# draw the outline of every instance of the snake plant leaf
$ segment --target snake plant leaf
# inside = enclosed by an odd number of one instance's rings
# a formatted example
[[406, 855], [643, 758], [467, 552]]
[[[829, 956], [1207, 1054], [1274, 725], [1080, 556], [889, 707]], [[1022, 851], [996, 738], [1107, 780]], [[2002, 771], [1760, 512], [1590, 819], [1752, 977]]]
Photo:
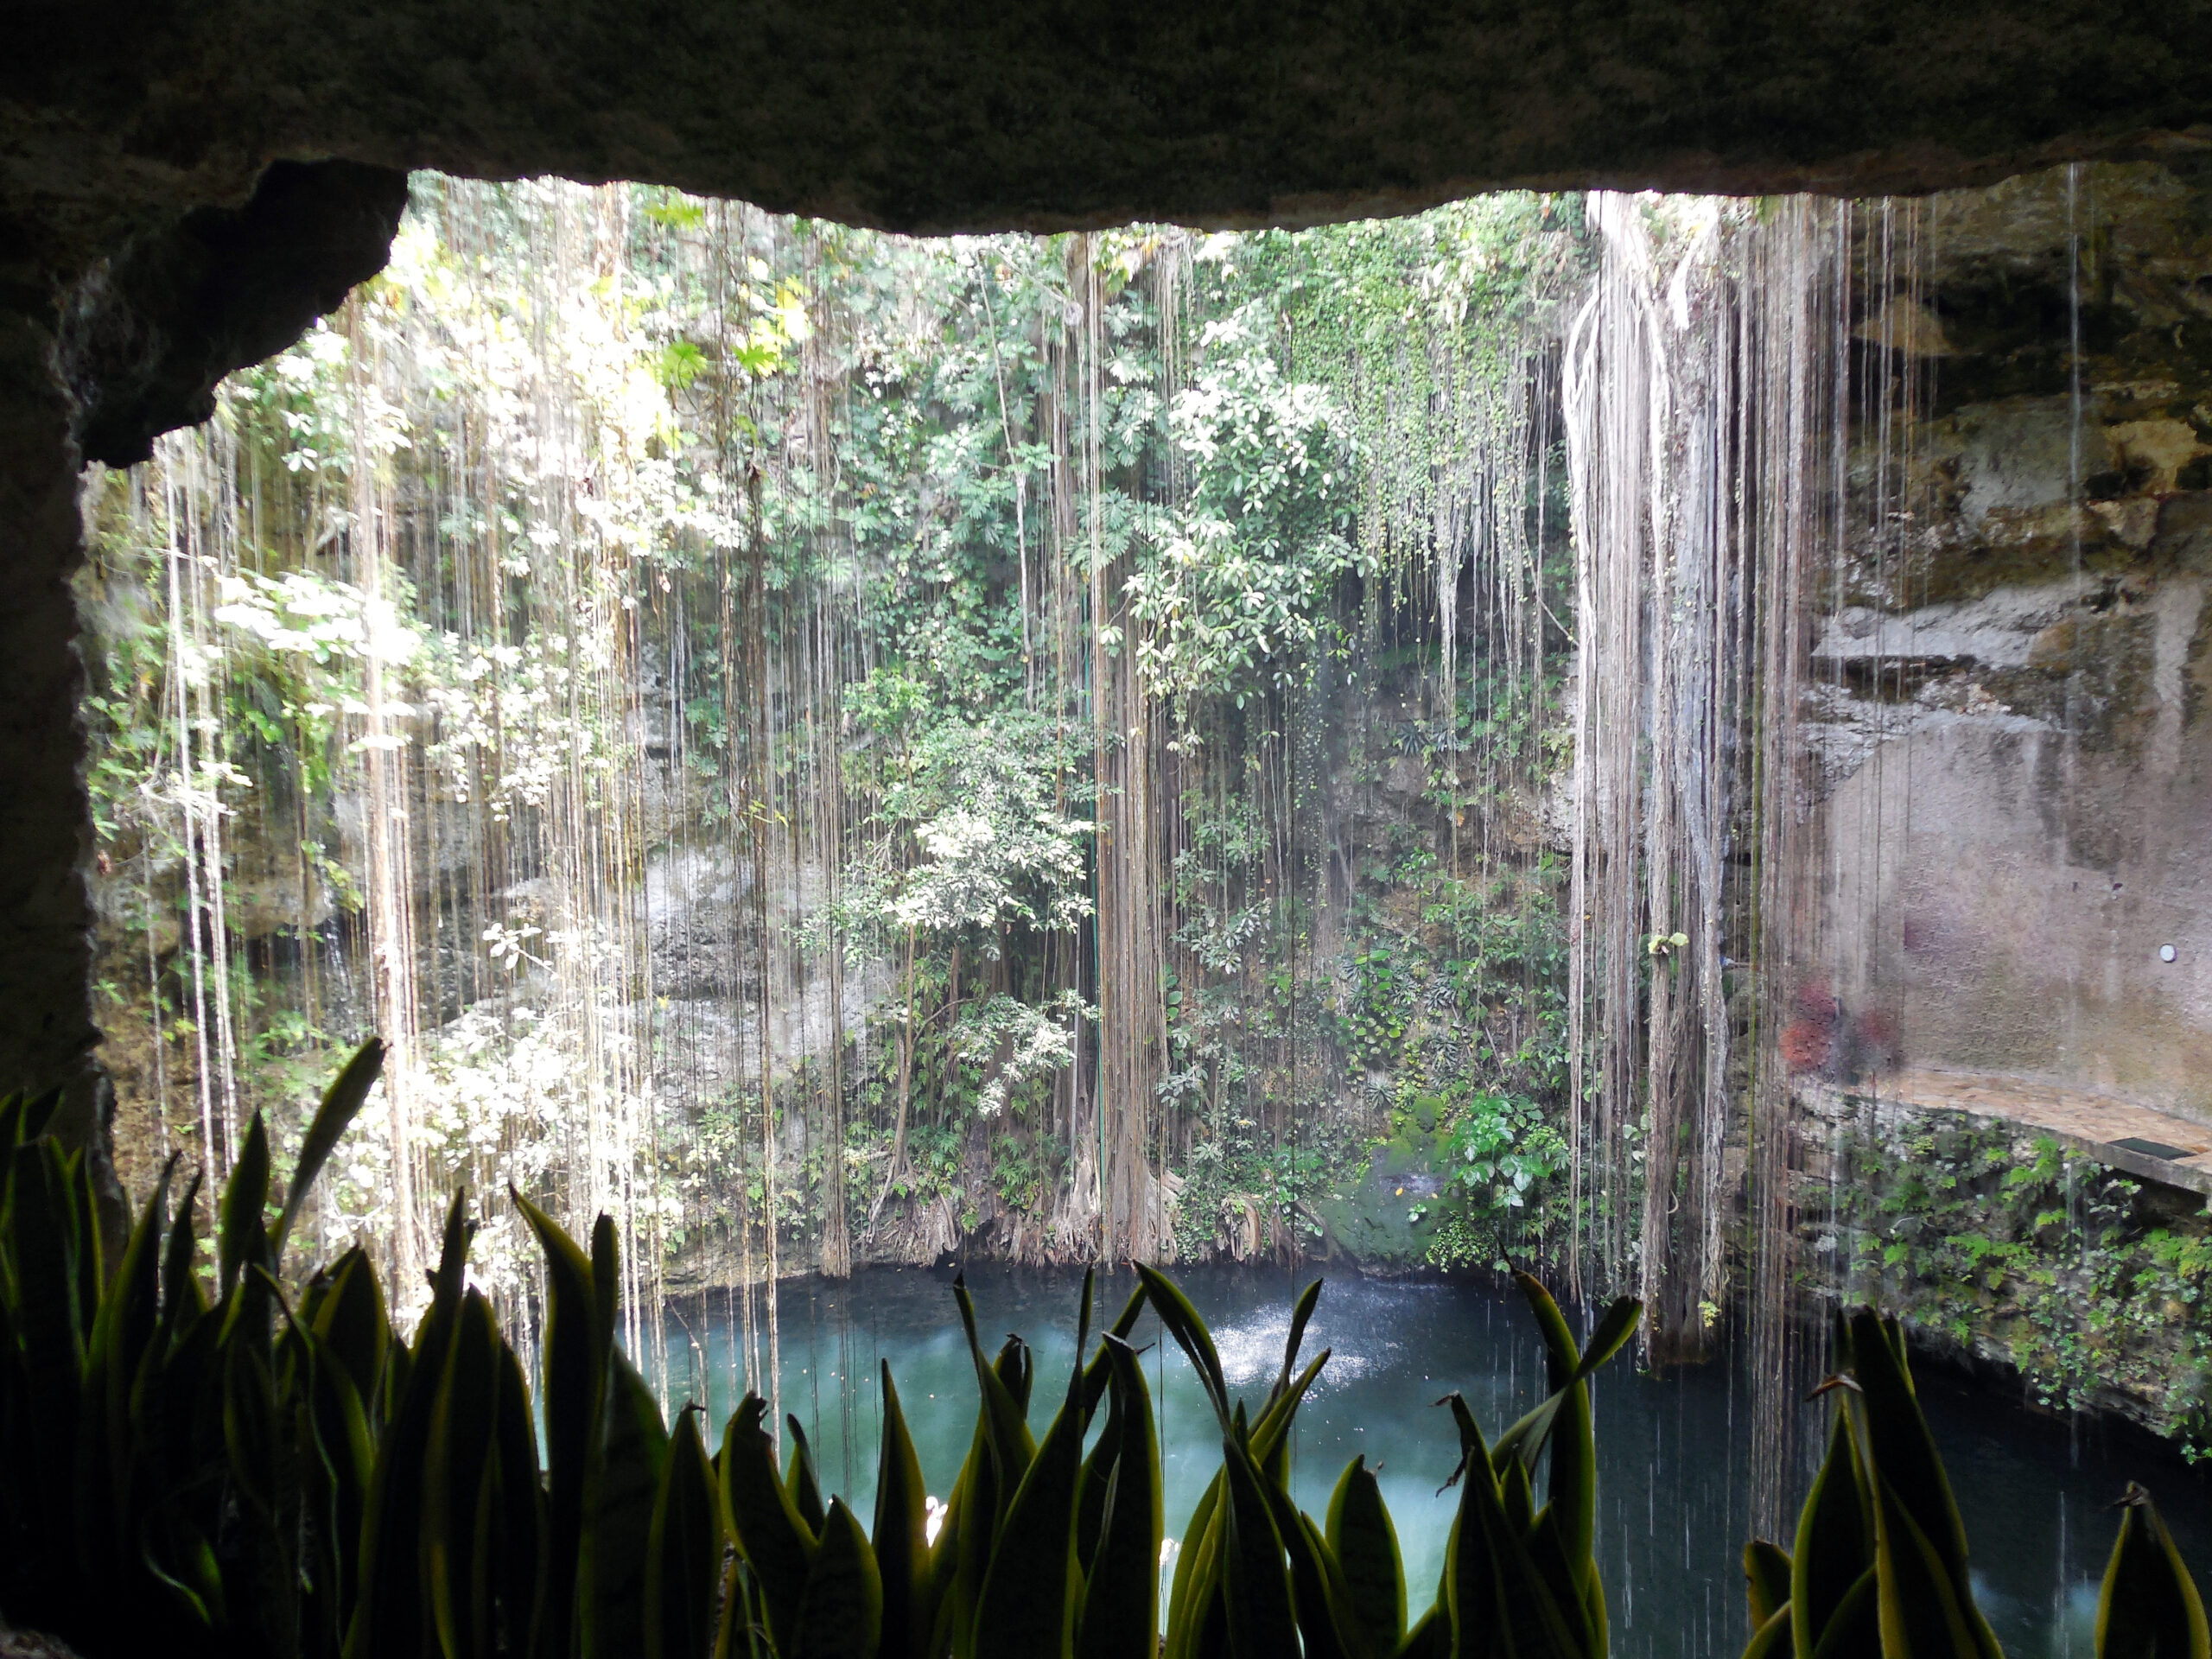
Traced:
[[1564, 1315], [1547, 1289], [1533, 1274], [1517, 1271], [1513, 1277], [1533, 1315], [1546, 1351], [1548, 1389], [1555, 1393], [1566, 1388], [1573, 1380], [1582, 1357]]
[[[1114, 1470], [1121, 1453], [1124, 1427], [1124, 1401], [1121, 1389], [1109, 1393], [1107, 1421], [1086, 1455], [1077, 1484], [1077, 1506], [1076, 1520], [1076, 1549], [1078, 1574], [1088, 1577], [1103, 1531]], [[1084, 1377], [1084, 1400], [1087, 1420], [1091, 1402], [1088, 1391], [1088, 1372]]]
[[489, 1659], [494, 1590], [478, 1522], [487, 1475], [497, 1476], [493, 1464], [497, 1406], [496, 1353], [501, 1344], [495, 1316], [480, 1292], [470, 1288], [464, 1295], [432, 1405], [425, 1453], [420, 1539], [432, 1623], [446, 1659]]
[[97, 1560], [107, 1570], [94, 1575], [96, 1582], [130, 1562], [135, 1552], [131, 1488], [139, 1466], [132, 1398], [159, 1328], [160, 1234], [166, 1217], [168, 1191], [179, 1160], [174, 1155], [165, 1163], [130, 1234], [117, 1272], [95, 1315], [88, 1350], [85, 1386], [85, 1440], [79, 1452], [82, 1502], [77, 1516], [80, 1550], [89, 1568]]
[[796, 1510], [810, 1531], [819, 1536], [826, 1515], [815, 1462], [803, 1427], [795, 1414], [786, 1414], [785, 1425], [792, 1438], [792, 1449], [785, 1479]]
[[1953, 1580], [1941, 1549], [1930, 1540], [1889, 1482], [1877, 1475], [1876, 1545], [1881, 1646], [1885, 1656], [1909, 1656], [1910, 1659], [1981, 1659], [1982, 1651], [1964, 1603], [1964, 1585]]
[[178, 1516], [173, 1524], [170, 1547], [164, 1551], [145, 1547], [140, 1557], [148, 1573], [174, 1596], [190, 1624], [209, 1631], [229, 1624], [220, 1567], [211, 1542], [188, 1517]]
[[1070, 1380], [1067, 1395], [1040, 1441], [1009, 1503], [977, 1598], [972, 1652], [977, 1659], [1046, 1659], [1071, 1651], [1075, 1605], [1075, 1516], [1084, 1433], [1079, 1363]]
[[715, 1595], [721, 1567], [724, 1537], [715, 1476], [699, 1432], [697, 1411], [688, 1408], [679, 1414], [655, 1499], [647, 1546], [644, 1659], [702, 1659], [715, 1637]]
[[1230, 1425], [1230, 1403], [1221, 1363], [1204, 1319], [1182, 1291], [1163, 1274], [1141, 1263], [1135, 1268], [1159, 1318], [1189, 1357], [1225, 1432]]
[[207, 1299], [194, 1268], [196, 1249], [194, 1208], [202, 1183], [202, 1175], [196, 1171], [187, 1183], [162, 1249], [161, 1273], [162, 1329], [165, 1345], [174, 1347], [187, 1326], [207, 1310]]
[[2096, 1624], [2096, 1659], [2208, 1659], [2212, 1654], [2206, 1613], [2200, 1594], [2168, 1529], [2147, 1491], [2131, 1481], [2120, 1502], [2121, 1522], [2100, 1592]]
[[535, 1629], [553, 1574], [540, 1570], [545, 1540], [543, 1492], [540, 1475], [536, 1423], [522, 1363], [511, 1347], [502, 1340], [495, 1357], [495, 1426], [493, 1431], [497, 1478], [493, 1568], [495, 1591], [503, 1610], [510, 1643]]
[[1463, 1449], [1461, 1501], [1448, 1551], [1447, 1592], [1456, 1656], [1502, 1652], [1524, 1659], [1578, 1659], [1587, 1651], [1587, 1640], [1579, 1642], [1560, 1605], [1509, 1520], [1500, 1483], [1480, 1431], [1462, 1396], [1446, 1396], [1460, 1433]]
[[379, 1659], [385, 1654], [411, 1654], [425, 1649], [435, 1637], [423, 1621], [427, 1601], [419, 1545], [427, 1459], [435, 1401], [459, 1319], [467, 1239], [464, 1192], [457, 1192], [448, 1210], [439, 1269], [431, 1275], [433, 1299], [411, 1348], [396, 1344], [388, 1362], [394, 1374], [385, 1385], [393, 1397], [364, 1517], [359, 1594], [346, 1639], [348, 1659]]
[[721, 1582], [719, 1613], [711, 1659], [772, 1659], [772, 1650], [768, 1647], [764, 1616], [761, 1612], [758, 1586], [743, 1557], [733, 1552], [727, 1555]]
[[[1287, 1446], [1289, 1429], [1309, 1389], [1332, 1356], [1332, 1350], [1324, 1349], [1313, 1357], [1280, 1394], [1276, 1395], [1245, 1437], [1257, 1465], [1271, 1465]], [[1243, 1408], [1239, 1402], [1234, 1421], [1241, 1425]]]
[[1223, 1583], [1230, 1653], [1235, 1659], [1274, 1659], [1298, 1652], [1298, 1629], [1283, 1549], [1257, 1467], [1243, 1440], [1232, 1431], [1224, 1440], [1225, 1500], [1224, 1503]]
[[[1870, 1564], [1835, 1606], [1810, 1649], [1811, 1659], [1853, 1659], [1853, 1656], [1880, 1652], [1879, 1578], [1878, 1567]], [[1797, 1620], [1793, 1602], [1793, 1637]]]
[[1326, 1513], [1325, 1537], [1340, 1567], [1347, 1587], [1346, 1610], [1348, 1630], [1362, 1654], [1379, 1659], [1395, 1654], [1405, 1639], [1408, 1612], [1406, 1585], [1399, 1541], [1376, 1476], [1367, 1467], [1363, 1455], [1349, 1461], [1334, 1488]]
[[1592, 1620], [1587, 1588], [1596, 1577], [1589, 1558], [1573, 1553], [1562, 1509], [1555, 1503], [1547, 1506], [1524, 1536], [1529, 1560], [1555, 1606], [1567, 1638], [1567, 1651], [1582, 1659], [1604, 1659], [1608, 1635], [1602, 1624]]
[[938, 1605], [944, 1640], [934, 1643], [933, 1650], [942, 1650], [948, 1641], [957, 1659], [969, 1659], [976, 1609], [998, 1533], [1001, 1511], [997, 1464], [990, 1446], [987, 1408], [980, 1402], [969, 1450], [947, 1503], [947, 1512], [932, 1554], [932, 1596]]
[[1220, 1508], [1225, 1495], [1224, 1474], [1217, 1471], [1199, 1498], [1186, 1525], [1184, 1541], [1172, 1578], [1166, 1642], [1166, 1659], [1185, 1659], [1197, 1638], [1197, 1630], [1217, 1592], [1223, 1521]]
[[[1589, 1370], [1554, 1300], [1535, 1276], [1523, 1273], [1515, 1278], [1535, 1317], [1546, 1348], [1550, 1383], [1557, 1405], [1550, 1419], [1535, 1430], [1520, 1451], [1521, 1462], [1533, 1475], [1535, 1454], [1548, 1444], [1550, 1452], [1548, 1483], [1548, 1508], [1560, 1531], [1560, 1546], [1578, 1577], [1592, 1553], [1595, 1529], [1597, 1468], [1587, 1378]], [[1625, 1297], [1614, 1303], [1594, 1333], [1609, 1344], [1605, 1357], [1618, 1351], [1637, 1324], [1642, 1305]]]
[[271, 1257], [279, 1258], [311, 1185], [365, 1100], [382, 1070], [385, 1052], [381, 1039], [372, 1036], [354, 1054], [326, 1090], [302, 1141], [300, 1154], [286, 1192], [285, 1201], [270, 1238]]
[[35, 1096], [17, 1092], [0, 1103], [0, 1151], [8, 1151], [34, 1142], [45, 1135], [64, 1097], [62, 1090], [57, 1086]]
[[605, 1361], [595, 1323], [596, 1299], [592, 1263], [572, 1238], [548, 1215], [510, 1185], [509, 1196], [538, 1241], [546, 1271], [541, 1341], [547, 1483], [545, 1556], [553, 1574], [539, 1607], [531, 1646], [533, 1652], [550, 1659], [569, 1659], [573, 1649], [574, 1592], [572, 1573], [582, 1524], [583, 1485], [596, 1413], [605, 1381]]
[[881, 1643], [883, 1597], [879, 1567], [872, 1549], [855, 1517], [839, 1497], [832, 1500], [801, 1596], [795, 1637], [788, 1647], [778, 1647], [786, 1659], [874, 1659]]
[[344, 1637], [343, 1610], [352, 1606], [357, 1592], [362, 1521], [375, 1468], [375, 1451], [363, 1397], [348, 1369], [332, 1356], [327, 1344], [310, 1325], [307, 1338], [315, 1354], [305, 1412], [312, 1454], [308, 1483], [308, 1511], [317, 1518], [327, 1560], [314, 1586], [322, 1616], [318, 1624], [324, 1652], [334, 1652]]
[[317, 1278], [320, 1289], [308, 1322], [327, 1358], [343, 1367], [357, 1395], [365, 1402], [373, 1395], [391, 1350], [389, 1319], [374, 1265], [359, 1247], [349, 1249]]
[[1289, 1388], [1298, 1353], [1302, 1344], [1305, 1332], [1318, 1304], [1324, 1281], [1317, 1278], [1307, 1285], [1294, 1302], [1287, 1335], [1283, 1358], [1277, 1376], [1270, 1389], [1268, 1403], [1271, 1403]]
[[[1109, 1355], [1102, 1348], [1086, 1365], [1084, 1382], [1085, 1414], [1088, 1418], [1106, 1395], [1112, 1370]], [[1142, 1282], [1132, 1292], [1113, 1324], [1108, 1327], [1108, 1333], [1126, 1342], [1134, 1330], [1147, 1300]]]
[[1535, 1525], [1535, 1508], [1532, 1481], [1527, 1465], [1518, 1459], [1509, 1459], [1497, 1470], [1500, 1494], [1509, 1521], [1516, 1535], [1526, 1535]]
[[1745, 1546], [1743, 1555], [1751, 1622], [1755, 1631], [1766, 1624], [1775, 1613], [1791, 1602], [1792, 1562], [1789, 1554], [1770, 1541], [1754, 1541]]
[[1828, 1447], [1801, 1513], [1790, 1562], [1789, 1600], [1796, 1611], [1791, 1630], [1796, 1659], [1811, 1659], [1816, 1645], [1837, 1618], [1839, 1608], [1873, 1567], [1872, 1523], [1862, 1469], [1847, 1414], [1840, 1406], [1834, 1419]]
[[1164, 1525], [1160, 1457], [1150, 1397], [1137, 1354], [1124, 1340], [1109, 1332], [1103, 1341], [1113, 1370], [1111, 1386], [1118, 1426], [1116, 1457], [1106, 1479], [1107, 1493], [1097, 1543], [1081, 1594], [1076, 1651], [1080, 1659], [1154, 1659], [1158, 1645], [1158, 1585]]
[[1032, 1396], [1034, 1376], [1034, 1355], [1027, 1344], [1018, 1334], [1008, 1334], [993, 1363], [993, 1369], [1026, 1421]]
[[887, 1360], [880, 1368], [883, 1407], [872, 1540], [883, 1597], [882, 1659], [925, 1659], [934, 1619], [924, 1478]]
[[618, 1351], [610, 1353], [604, 1401], [584, 1485], [583, 1521], [577, 1553], [578, 1650], [582, 1659], [632, 1659], [643, 1645], [645, 1608], [646, 1552], [653, 1508], [668, 1454], [668, 1437], [655, 1396], [627, 1358]]
[[1785, 1601], [1762, 1620], [1755, 1621], [1752, 1638], [1744, 1651], [1743, 1659], [1779, 1659], [1792, 1650], [1792, 1618], [1790, 1606]]
[[1451, 1623], [1444, 1602], [1440, 1600], [1410, 1630], [1396, 1649], [1396, 1659], [1451, 1659], [1452, 1643]]
[[1010, 1501], [1035, 1453], [1035, 1443], [1026, 1424], [1027, 1348], [1010, 1338], [995, 1364], [987, 1361], [978, 1338], [974, 1306], [963, 1278], [957, 1278], [952, 1287], [982, 1395], [982, 1416], [987, 1446], [995, 1464], [1001, 1503]]
[[817, 1541], [801, 1520], [775, 1467], [772, 1442], [762, 1426], [768, 1406], [758, 1395], [748, 1394], [728, 1424], [718, 1463], [723, 1506], [738, 1548], [748, 1563], [760, 1593], [771, 1640], [779, 1652], [786, 1651], [797, 1629], [801, 1596]]
[[1967, 1554], [1966, 1535], [1946, 1475], [1918, 1403], [1902, 1351], [1902, 1335], [1895, 1323], [1862, 1308], [1851, 1319], [1851, 1368], [1861, 1404], [1869, 1472], [1890, 1490], [1934, 1549], [1948, 1577], [1961, 1585], [1965, 1580]]
[[251, 1119], [222, 1197], [218, 1240], [219, 1286], [221, 1295], [228, 1297], [245, 1266], [272, 1262], [264, 1218], [270, 1177], [270, 1147], [262, 1114], [257, 1111]]
[[1614, 1357], [1634, 1334], [1644, 1307], [1640, 1299], [1626, 1296], [1617, 1299], [1608, 1308], [1582, 1347], [1574, 1373], [1574, 1381], [1588, 1377]]
[[[83, 1276], [78, 1259], [87, 1247], [86, 1230], [80, 1224], [70, 1164], [50, 1141], [38, 1141], [17, 1148], [9, 1160], [6, 1254], [15, 1280], [16, 1332], [35, 1394], [57, 1395], [65, 1387], [73, 1395], [82, 1374], [92, 1320], [79, 1289]], [[50, 1436], [61, 1426], [49, 1420], [41, 1422], [42, 1438]]]

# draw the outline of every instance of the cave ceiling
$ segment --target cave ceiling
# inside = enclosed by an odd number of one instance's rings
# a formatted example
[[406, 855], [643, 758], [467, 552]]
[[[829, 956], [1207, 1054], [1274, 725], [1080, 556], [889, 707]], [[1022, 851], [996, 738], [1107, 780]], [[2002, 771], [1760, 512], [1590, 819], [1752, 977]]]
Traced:
[[61, 367], [81, 410], [78, 436], [88, 457], [126, 463], [165, 428], [204, 417], [216, 378], [279, 347], [380, 264], [410, 168], [489, 177], [630, 178], [899, 231], [1052, 230], [1154, 219], [1211, 226], [1294, 225], [1419, 208], [1482, 189], [1519, 185], [1882, 194], [1980, 182], [2059, 159], [2153, 154], [2212, 141], [2212, 3], [1919, 3], [1913, 0], [1637, 0], [1543, 5], [1401, 0], [1198, 5], [1179, 0], [885, 3], [883, 0], [13, 0], [0, 51], [0, 285], [17, 306], [62, 305]]

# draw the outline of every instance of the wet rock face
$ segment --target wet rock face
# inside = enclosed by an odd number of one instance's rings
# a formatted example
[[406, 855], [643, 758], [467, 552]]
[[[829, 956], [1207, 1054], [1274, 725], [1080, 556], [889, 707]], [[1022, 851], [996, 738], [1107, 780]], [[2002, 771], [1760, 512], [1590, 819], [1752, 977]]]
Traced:
[[1905, 442], [1911, 518], [1896, 536], [1856, 548], [1846, 568], [1848, 603], [1815, 640], [1811, 724], [1832, 862], [1809, 901], [1846, 1008], [1891, 1020], [1907, 1064], [2036, 1077], [2117, 1095], [2212, 1123], [2212, 924], [2206, 825], [2212, 824], [2212, 174], [2193, 163], [2059, 169], [1930, 202], [1923, 349], [1933, 400]]

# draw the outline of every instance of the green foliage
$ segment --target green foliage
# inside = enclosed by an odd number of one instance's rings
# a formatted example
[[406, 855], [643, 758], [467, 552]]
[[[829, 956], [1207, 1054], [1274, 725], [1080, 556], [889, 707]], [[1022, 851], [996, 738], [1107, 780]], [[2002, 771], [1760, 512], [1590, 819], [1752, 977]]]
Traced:
[[1271, 677], [1282, 683], [1300, 652], [1315, 644], [1336, 578], [1358, 564], [1351, 538], [1354, 455], [1341, 414], [1325, 388], [1286, 379], [1276, 362], [1263, 315], [1256, 305], [1205, 329], [1196, 382], [1174, 399], [1172, 438], [1190, 467], [1193, 487], [1169, 527], [1159, 559], [1128, 582], [1131, 615], [1147, 625], [1139, 653], [1158, 685], [1172, 693], [1226, 696], [1240, 707]]
[[[672, 1430], [616, 1340], [621, 1265], [613, 1223], [600, 1217], [587, 1250], [518, 1193], [512, 1198], [543, 1255], [537, 1399], [488, 1300], [466, 1278], [472, 1226], [457, 1196], [448, 1215], [429, 1308], [410, 1340], [391, 1328], [373, 1264], [357, 1249], [288, 1292], [282, 1249], [306, 1192], [375, 1080], [382, 1056], [372, 1044], [331, 1085], [278, 1205], [257, 1121], [218, 1205], [219, 1299], [210, 1303], [196, 1274], [192, 1189], [169, 1220], [166, 1175], [108, 1274], [85, 1161], [45, 1134], [60, 1097], [0, 1101], [0, 1614], [60, 1635], [92, 1659], [123, 1651], [291, 1656], [832, 1656], [854, 1659], [1391, 1659], [1414, 1655], [1603, 1659], [1608, 1614], [1592, 1553], [1598, 1497], [1589, 1378], [1630, 1339], [1642, 1309], [1623, 1298], [1580, 1344], [1539, 1282], [1517, 1275], [1547, 1350], [1548, 1395], [1492, 1442], [1455, 1394], [1459, 1497], [1435, 1603], [1412, 1622], [1394, 1525], [1363, 1459], [1346, 1465], [1320, 1524], [1291, 1501], [1288, 1448], [1297, 1412], [1329, 1357], [1300, 1357], [1320, 1283], [1298, 1298], [1278, 1373], [1255, 1409], [1231, 1397], [1206, 1325], [1174, 1283], [1152, 1268], [1094, 1348], [1090, 1278], [1080, 1299], [1076, 1362], [1041, 1437], [1027, 1427], [1035, 1367], [1019, 1337], [987, 1356], [963, 1283], [953, 1287], [980, 1394], [975, 1431], [937, 1539], [927, 1537], [919, 1464], [887, 1366], [873, 1527], [823, 1491], [799, 1423], [781, 1471], [759, 1395], [741, 1403], [713, 1453], [688, 1408]], [[1745, 1552], [1756, 1654], [1999, 1656], [1973, 1600], [1962, 1525], [1913, 1392], [1899, 1326], [1861, 1312], [1847, 1325], [1834, 1438], [1789, 1551], [1756, 1543]], [[2131, 1487], [2098, 1611], [2099, 1659], [2206, 1659], [2206, 1616], [2192, 1580], [2148, 1497]], [[1153, 1404], [1129, 1338], [1147, 1305], [1191, 1361], [1221, 1431], [1224, 1464], [1189, 1518], [1160, 1630], [1156, 1577], [1165, 1525]]]
[[[1823, 1386], [1836, 1400], [1828, 1449], [1802, 1511], [1791, 1551], [1762, 1541], [1746, 1546], [1745, 1560], [1752, 1635], [1745, 1659], [1880, 1653], [1886, 1659], [2002, 1659], [1995, 1636], [1974, 1603], [1964, 1527], [1913, 1388], [1900, 1325], [1860, 1309], [1838, 1332], [1842, 1369]], [[2212, 1651], [2199, 1594], [2149, 1496], [2132, 1482], [2122, 1501], [2123, 1518], [2099, 1599], [2097, 1659], [2203, 1658]]]
[[2043, 1137], [1960, 1115], [1885, 1119], [1846, 1136], [1839, 1149], [1850, 1179], [1838, 1185], [1847, 1281], [1931, 1334], [1957, 1344], [1987, 1344], [2015, 1364], [2045, 1402], [2062, 1409], [2091, 1403], [2099, 1390], [2122, 1387], [2163, 1415], [2166, 1430], [2193, 1459], [2212, 1446], [2212, 1242], [2203, 1217], [2172, 1213], [2140, 1184]]

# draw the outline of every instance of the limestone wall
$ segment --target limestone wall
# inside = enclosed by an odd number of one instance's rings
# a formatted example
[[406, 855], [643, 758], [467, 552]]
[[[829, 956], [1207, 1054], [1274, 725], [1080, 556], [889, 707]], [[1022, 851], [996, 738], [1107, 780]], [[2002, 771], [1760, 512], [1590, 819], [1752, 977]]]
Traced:
[[[1902, 442], [1912, 518], [1891, 536], [1864, 532], [1835, 577], [1843, 593], [1813, 642], [1817, 868], [1806, 872], [1804, 966], [1796, 1019], [1841, 1026], [1831, 1065], [1857, 1073], [1897, 1063], [2020, 1075], [2104, 1091], [2212, 1123], [2212, 174], [2196, 166], [2090, 166], [1934, 198], [1928, 209], [1929, 285], [1915, 321], [1891, 336], [1910, 341], [1933, 399]], [[1863, 486], [1882, 448], [1862, 422], [1855, 464]]]

